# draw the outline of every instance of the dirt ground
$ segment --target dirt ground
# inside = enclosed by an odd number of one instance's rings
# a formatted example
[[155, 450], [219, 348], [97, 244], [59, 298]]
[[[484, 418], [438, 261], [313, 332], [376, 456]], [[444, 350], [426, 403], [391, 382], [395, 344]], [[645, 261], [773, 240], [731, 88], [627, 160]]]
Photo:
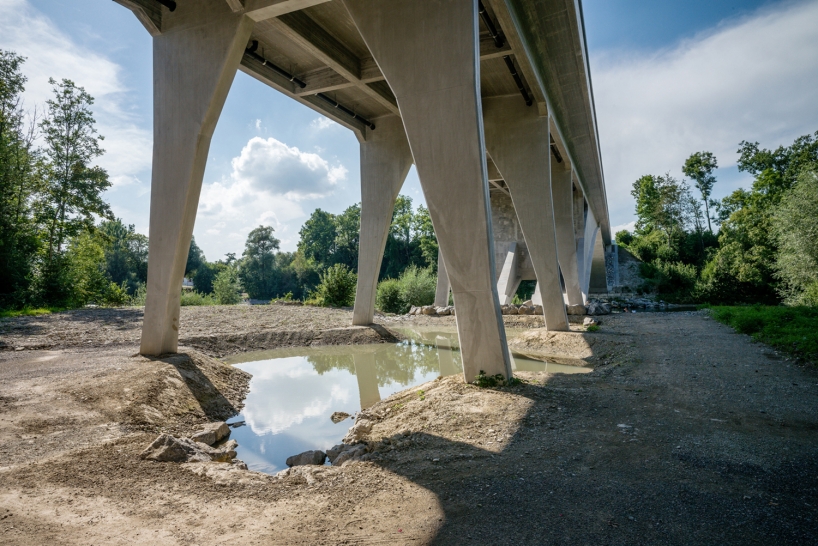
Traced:
[[[122, 310], [0, 322], [0, 339], [8, 347], [47, 347], [0, 351], [0, 531], [3, 544], [605, 544], [815, 544], [818, 537], [818, 370], [799, 366], [700, 313], [645, 313], [605, 317], [599, 333], [554, 335], [532, 330], [511, 341], [517, 352], [575, 358], [596, 367], [591, 374], [557, 375], [521, 373], [521, 386], [483, 390], [448, 377], [394, 395], [363, 412], [374, 424], [366, 439], [377, 454], [374, 459], [277, 478], [217, 463], [151, 463], [138, 455], [160, 430], [185, 435], [207, 420], [221, 419], [239, 410], [247, 388], [248, 375], [213, 358], [239, 349], [246, 338], [260, 343], [365, 341], [356, 330], [328, 335], [318, 329], [346, 327], [348, 311], [267, 307], [242, 311], [183, 311], [182, 339], [212, 339], [167, 359], [137, 357], [138, 316]], [[405, 319], [378, 317], [384, 326], [412, 324]], [[385, 339], [383, 327], [365, 335]], [[452, 319], [419, 318], [424, 325]], [[275, 336], [300, 329], [299, 337]]]

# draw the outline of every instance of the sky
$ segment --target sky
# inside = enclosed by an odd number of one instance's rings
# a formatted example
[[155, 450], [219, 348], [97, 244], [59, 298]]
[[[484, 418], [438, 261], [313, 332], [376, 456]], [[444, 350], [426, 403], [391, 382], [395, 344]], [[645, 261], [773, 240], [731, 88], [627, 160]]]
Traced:
[[[582, 0], [611, 223], [615, 230], [632, 225], [634, 218], [630, 186], [644, 174], [671, 174], [682, 179], [681, 165], [693, 151], [712, 151], [720, 163], [713, 195], [719, 198], [751, 183], [751, 177], [736, 170], [737, 148], [742, 140], [757, 141], [766, 148], [790, 144], [797, 136], [818, 131], [818, 1], [726, 0]], [[247, 233], [260, 224], [273, 226], [284, 250], [295, 250], [301, 226], [316, 207], [336, 214], [360, 200], [358, 143], [351, 132], [240, 72], [236, 76], [212, 140], [194, 234], [209, 261], [220, 259], [228, 252], [242, 253]], [[152, 39], [130, 11], [109, 0], [0, 0], [0, 49], [14, 50], [28, 59], [22, 70], [28, 78], [25, 107], [41, 115], [52, 90], [48, 78], [70, 78], [96, 98], [93, 108], [106, 153], [98, 162], [108, 170], [113, 186], [104, 195], [118, 217], [148, 235], [152, 133]], [[413, 168], [402, 191], [418, 204], [423, 203], [419, 182]]]

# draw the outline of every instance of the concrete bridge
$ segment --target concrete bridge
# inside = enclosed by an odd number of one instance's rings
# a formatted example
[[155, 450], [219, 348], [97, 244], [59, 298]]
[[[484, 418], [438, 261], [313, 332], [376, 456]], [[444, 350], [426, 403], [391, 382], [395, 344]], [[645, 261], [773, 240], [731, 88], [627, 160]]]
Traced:
[[591, 289], [605, 291], [604, 247], [612, 243], [580, 1], [572, 0], [114, 0], [132, 10], [153, 37], [154, 93], [154, 135], [148, 285], [141, 353], [152, 355], [177, 352], [181, 284], [211, 138], [236, 71], [240, 70], [353, 131], [360, 142], [362, 210], [358, 282], [353, 324], [368, 325], [373, 319], [376, 284], [395, 201], [411, 165], [415, 163], [440, 247], [440, 298], [450, 287], [457, 307], [457, 323], [466, 380], [480, 372], [510, 376], [511, 370], [500, 306], [512, 297], [521, 279], [536, 277], [547, 329], [568, 330], [565, 304], [581, 303]]

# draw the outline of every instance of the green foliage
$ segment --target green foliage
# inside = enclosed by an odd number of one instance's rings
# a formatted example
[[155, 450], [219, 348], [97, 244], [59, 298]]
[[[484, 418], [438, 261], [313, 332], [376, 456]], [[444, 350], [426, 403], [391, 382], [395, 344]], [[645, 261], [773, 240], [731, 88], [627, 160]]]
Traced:
[[591, 324], [593, 325], [589, 325], [586, 329], [586, 331], [591, 332], [596, 332], [600, 330], [600, 326], [597, 324]]
[[332, 255], [335, 249], [335, 241], [337, 233], [333, 215], [320, 209], [316, 209], [305, 223], [299, 232], [300, 240], [298, 247], [306, 259], [310, 259], [318, 263], [329, 263]]
[[713, 318], [734, 328], [741, 333], [751, 335], [754, 340], [766, 343], [786, 353], [815, 362], [818, 361], [818, 330], [815, 326], [818, 315], [818, 307], [795, 307], [771, 306], [753, 305], [755, 306], [711, 307]]
[[206, 260], [203, 252], [195, 241], [195, 237], [192, 237], [187, 258], [184, 276], [189, 278], [194, 277], [199, 268], [206, 263]]
[[379, 283], [377, 289], [376, 304], [377, 308], [384, 312], [391, 313], [402, 314], [408, 312], [409, 306], [404, 299], [400, 282], [396, 279], [386, 279]]
[[271, 299], [277, 292], [277, 287], [279, 276], [276, 266], [276, 257], [275, 253], [279, 248], [280, 241], [273, 236], [274, 230], [271, 226], [260, 226], [249, 232], [239, 270], [239, 276], [242, 284], [250, 297], [254, 299]]
[[818, 306], [818, 247], [818, 173], [806, 170], [801, 173], [792, 189], [785, 194], [773, 211], [772, 234], [778, 248], [775, 265], [775, 276], [780, 282], [778, 291], [788, 304]]
[[339, 307], [351, 306], [354, 302], [357, 279], [357, 275], [350, 270], [345, 264], [335, 264], [324, 272], [320, 277], [321, 281], [310, 299], [317, 305]]
[[634, 237], [628, 230], [621, 230], [615, 234], [615, 239], [618, 245], [627, 247], [633, 241]]
[[40, 316], [63, 311], [66, 309], [57, 307], [39, 308], [24, 307], [24, 308], [17, 310], [0, 310], [0, 318], [14, 318], [22, 316]]
[[697, 281], [697, 271], [694, 265], [678, 262], [667, 262], [659, 259], [652, 262], [644, 262], [640, 264], [640, 273], [645, 280], [641, 288], [643, 292], [651, 292], [661, 295], [668, 301], [680, 303], [689, 303], [695, 301], [694, 292]]
[[507, 386], [514, 386], [520, 384], [521, 380], [511, 377], [507, 380], [502, 374], [497, 374], [492, 376], [486, 375], [484, 371], [480, 370], [479, 374], [477, 375], [473, 384], [481, 388], [491, 388]]
[[[182, 290], [181, 297], [181, 306], [197, 306], [214, 305], [218, 302], [220, 304], [232, 304], [241, 302], [236, 291], [237, 296], [235, 300], [227, 301], [219, 301], [217, 296], [214, 296], [202, 294], [193, 290]], [[233, 294], [228, 291], [228, 295]]]
[[146, 302], [147, 288], [146, 283], [139, 283], [130, 300], [130, 305], [136, 307], [144, 307]]
[[437, 280], [436, 275], [432, 272], [430, 268], [425, 269], [421, 269], [413, 265], [408, 267], [400, 277], [399, 282], [401, 293], [406, 305], [411, 306], [419, 306], [430, 305], [434, 303]]
[[217, 304], [224, 305], [233, 305], [241, 302], [241, 286], [236, 268], [227, 266], [215, 276], [213, 284], [213, 296]]
[[701, 194], [706, 210], [706, 216], [708, 224], [708, 229], [712, 234], [712, 228], [710, 214], [710, 198], [716, 179], [712, 174], [714, 170], [718, 168], [717, 160], [711, 152], [696, 152], [688, 158], [682, 168], [683, 173], [694, 181], [694, 184]]
[[148, 238], [136, 232], [133, 225], [125, 226], [119, 218], [114, 220], [102, 222], [98, 228], [101, 239], [106, 265], [106, 271], [111, 281], [124, 289], [128, 293], [133, 293], [141, 283], [145, 283], [147, 279]]

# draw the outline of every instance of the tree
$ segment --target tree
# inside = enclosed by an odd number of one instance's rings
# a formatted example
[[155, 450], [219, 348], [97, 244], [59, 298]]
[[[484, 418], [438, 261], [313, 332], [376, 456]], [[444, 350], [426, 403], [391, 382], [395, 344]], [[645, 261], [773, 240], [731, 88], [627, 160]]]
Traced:
[[298, 247], [307, 259], [311, 259], [320, 264], [332, 264], [331, 259], [335, 249], [335, 242], [337, 234], [334, 215], [317, 208], [299, 231], [300, 239]]
[[203, 251], [198, 246], [195, 241], [195, 237], [192, 236], [186, 263], [184, 276], [189, 277], [194, 276], [198, 270], [206, 261]]
[[713, 171], [718, 168], [716, 157], [710, 152], [696, 152], [688, 158], [682, 168], [684, 174], [694, 180], [694, 184], [701, 193], [704, 202], [709, 232], [713, 232], [711, 223], [710, 212], [710, 196], [714, 185], [716, 181]]
[[0, 50], [0, 307], [21, 307], [28, 302], [33, 259], [39, 249], [39, 240], [30, 205], [32, 198], [39, 189], [35, 170], [37, 154], [33, 147], [36, 123], [32, 123], [26, 130], [21, 98], [26, 80], [20, 69], [25, 59], [12, 52]]
[[336, 235], [334, 246], [335, 246], [335, 254], [333, 258], [333, 263], [341, 263], [349, 267], [352, 271], [357, 272], [359, 246], [361, 209], [359, 204], [354, 204], [346, 209], [343, 213], [335, 217]]
[[50, 266], [55, 253], [59, 254], [66, 239], [83, 231], [93, 229], [95, 215], [113, 219], [109, 206], [102, 198], [102, 192], [111, 186], [107, 172], [99, 166], [91, 166], [91, 162], [104, 153], [98, 143], [104, 138], [96, 133], [94, 118], [90, 108], [95, 100], [82, 88], [77, 86], [70, 80], [64, 79], [59, 83], [50, 78], [55, 97], [47, 102], [47, 114], [40, 125], [46, 145], [45, 185], [43, 198], [39, 202], [40, 214], [47, 227], [47, 259]]
[[218, 304], [223, 305], [229, 305], [236, 304], [241, 302], [241, 286], [236, 268], [227, 266], [217, 274], [213, 282], [213, 294]]
[[260, 226], [249, 232], [239, 271], [240, 278], [249, 296], [255, 299], [270, 299], [275, 295], [276, 273], [276, 257], [275, 252], [279, 249], [280, 241], [273, 236], [274, 230], [271, 226]]
[[148, 249], [148, 238], [136, 232], [134, 225], [125, 226], [120, 219], [105, 221], [99, 225], [98, 230], [102, 239], [107, 274], [111, 281], [118, 286], [125, 286], [131, 295], [136, 291], [140, 283], [145, 283], [147, 279]]
[[420, 248], [421, 253], [427, 265], [433, 272], [437, 272], [438, 244], [428, 208], [420, 204], [418, 208], [413, 220], [413, 229]]
[[775, 266], [776, 276], [781, 282], [779, 293], [789, 304], [804, 304], [818, 306], [818, 228], [818, 174], [814, 171], [804, 170], [790, 191], [786, 192], [773, 213], [772, 232], [778, 247]]

